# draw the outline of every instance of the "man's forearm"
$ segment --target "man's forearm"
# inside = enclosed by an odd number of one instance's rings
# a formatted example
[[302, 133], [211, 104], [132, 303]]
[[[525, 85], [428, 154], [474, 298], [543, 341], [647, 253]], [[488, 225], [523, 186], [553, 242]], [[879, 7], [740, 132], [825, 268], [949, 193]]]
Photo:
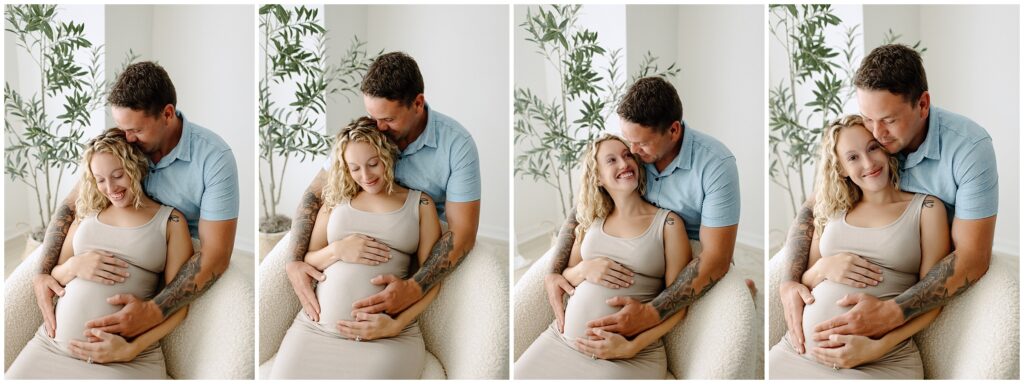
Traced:
[[679, 276], [660, 294], [650, 303], [658, 312], [659, 318], [663, 320], [676, 313], [681, 309], [690, 305], [705, 294], [709, 290], [724, 276], [728, 269], [707, 265], [703, 259], [703, 255], [698, 255], [680, 271]]
[[308, 250], [317, 214], [322, 205], [322, 198], [311, 191], [307, 190], [301, 199], [300, 204], [292, 223], [291, 233], [292, 233], [290, 250], [294, 261], [303, 261]]
[[575, 230], [578, 225], [576, 218], [576, 210], [573, 208], [561, 227], [555, 241], [551, 269], [551, 273], [556, 273], [561, 274], [568, 266], [573, 245], [575, 241]]
[[931, 268], [924, 278], [901, 294], [894, 298], [895, 303], [899, 306], [903, 313], [905, 321], [944, 305], [954, 297], [961, 294], [970, 288], [981, 276], [976, 276], [972, 279], [966, 267], [957, 265], [958, 257], [957, 252], [955, 251], [939, 261], [936, 265]]
[[52, 218], [46, 230], [42, 244], [43, 252], [40, 263], [39, 274], [50, 274], [58, 262], [63, 244], [67, 236], [70, 227], [75, 219], [75, 213], [73, 208], [65, 204], [60, 204]]
[[464, 243], [456, 243], [454, 233], [450, 231], [445, 233], [436, 241], [423, 265], [416, 273], [412, 279], [420, 286], [421, 290], [425, 293], [442, 280], [455, 269], [458, 265], [462, 263], [472, 248]]
[[210, 288], [223, 273], [228, 264], [224, 263], [223, 267], [211, 260], [207, 260], [207, 265], [203, 265], [204, 257], [202, 252], [197, 252], [180, 269], [170, 283], [154, 297], [153, 301], [159, 307], [165, 318], [189, 304]]
[[787, 238], [785, 249], [786, 253], [782, 255], [784, 263], [782, 281], [790, 281], [800, 283], [803, 275], [807, 268], [809, 260], [810, 249], [814, 232], [813, 215], [813, 205], [808, 202], [801, 206], [797, 216], [790, 228]]

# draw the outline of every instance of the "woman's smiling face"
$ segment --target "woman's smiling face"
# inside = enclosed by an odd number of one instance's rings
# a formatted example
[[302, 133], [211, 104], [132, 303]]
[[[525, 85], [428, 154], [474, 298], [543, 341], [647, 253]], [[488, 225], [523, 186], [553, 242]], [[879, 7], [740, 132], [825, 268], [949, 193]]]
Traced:
[[371, 144], [361, 141], [355, 141], [347, 144], [344, 154], [344, 159], [351, 177], [362, 189], [369, 193], [374, 194], [380, 193], [386, 186], [386, 175], [384, 164], [377, 151]]
[[889, 160], [890, 156], [879, 142], [872, 136], [871, 132], [862, 126], [855, 126], [841, 130], [838, 136], [836, 146], [837, 157], [842, 169], [841, 175], [848, 177], [865, 192], [883, 190], [891, 187]]
[[131, 205], [135, 198], [132, 188], [132, 181], [123, 166], [121, 160], [111, 153], [105, 152], [98, 152], [93, 155], [90, 164], [90, 169], [96, 181], [96, 187], [110, 202], [113, 206], [121, 208], [127, 207]]
[[597, 152], [597, 162], [598, 180], [600, 185], [609, 191], [619, 190], [626, 191], [632, 191], [637, 189], [639, 183], [638, 174], [639, 171], [637, 162], [626, 146], [620, 140], [607, 140], [600, 143]]

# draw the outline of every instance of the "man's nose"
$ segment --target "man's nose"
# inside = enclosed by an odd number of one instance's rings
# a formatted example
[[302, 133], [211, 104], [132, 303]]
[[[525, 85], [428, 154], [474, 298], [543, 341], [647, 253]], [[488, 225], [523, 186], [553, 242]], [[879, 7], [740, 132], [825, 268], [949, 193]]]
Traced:
[[133, 143], [136, 141], [136, 137], [133, 133], [127, 132], [126, 133], [126, 138], [129, 143]]

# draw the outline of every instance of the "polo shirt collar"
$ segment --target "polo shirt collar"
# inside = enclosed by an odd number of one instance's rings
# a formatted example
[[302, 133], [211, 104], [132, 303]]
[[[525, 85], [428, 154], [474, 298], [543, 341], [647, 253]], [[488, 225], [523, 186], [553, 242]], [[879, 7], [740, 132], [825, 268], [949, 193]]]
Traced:
[[403, 151], [401, 155], [410, 155], [415, 153], [425, 146], [433, 148], [438, 148], [438, 128], [439, 123], [435, 113], [432, 113], [428, 105], [425, 104], [424, 108], [428, 118], [426, 126], [420, 136]]
[[682, 142], [679, 151], [673, 160], [662, 172], [658, 173], [654, 163], [649, 163], [646, 167], [651, 174], [662, 176], [672, 174], [676, 169], [687, 170], [691, 169], [693, 154], [693, 138], [690, 130], [684, 121], [680, 121], [683, 128]]
[[191, 147], [191, 141], [190, 139], [192, 131], [191, 123], [187, 121], [184, 115], [181, 111], [176, 111], [176, 115], [182, 121], [182, 132], [178, 142], [168, 155], [164, 156], [158, 163], [152, 167], [156, 169], [167, 167], [177, 159], [185, 161], [190, 161]]
[[925, 139], [917, 150], [907, 155], [901, 168], [907, 169], [918, 164], [926, 158], [939, 160], [940, 156], [941, 134], [940, 130], [942, 125], [941, 118], [938, 114], [939, 109], [930, 107], [928, 121], [928, 129]]

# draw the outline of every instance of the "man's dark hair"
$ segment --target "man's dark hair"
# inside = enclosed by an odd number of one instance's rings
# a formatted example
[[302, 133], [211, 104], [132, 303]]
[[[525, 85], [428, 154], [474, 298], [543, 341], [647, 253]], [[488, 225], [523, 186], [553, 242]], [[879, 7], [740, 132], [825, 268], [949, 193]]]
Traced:
[[158, 64], [148, 61], [130, 64], [117, 78], [107, 97], [108, 105], [127, 108], [134, 110], [140, 110], [149, 116], [159, 116], [168, 103], [176, 107], [176, 91], [166, 71]]
[[370, 66], [361, 85], [361, 90], [363, 94], [373, 97], [383, 98], [398, 102], [407, 107], [412, 104], [416, 97], [424, 92], [424, 83], [421, 73], [415, 60], [403, 52], [391, 52], [378, 56]]
[[880, 46], [872, 50], [863, 60], [854, 77], [854, 84], [857, 88], [869, 90], [884, 90], [903, 97], [909, 103], [916, 103], [928, 88], [926, 75], [922, 60], [918, 52], [911, 48], [900, 44], [889, 44]]
[[683, 110], [681, 102], [675, 88], [667, 81], [660, 77], [646, 77], [638, 80], [630, 87], [617, 108], [617, 114], [627, 121], [649, 127], [659, 134], [664, 134], [673, 123], [682, 120]]

